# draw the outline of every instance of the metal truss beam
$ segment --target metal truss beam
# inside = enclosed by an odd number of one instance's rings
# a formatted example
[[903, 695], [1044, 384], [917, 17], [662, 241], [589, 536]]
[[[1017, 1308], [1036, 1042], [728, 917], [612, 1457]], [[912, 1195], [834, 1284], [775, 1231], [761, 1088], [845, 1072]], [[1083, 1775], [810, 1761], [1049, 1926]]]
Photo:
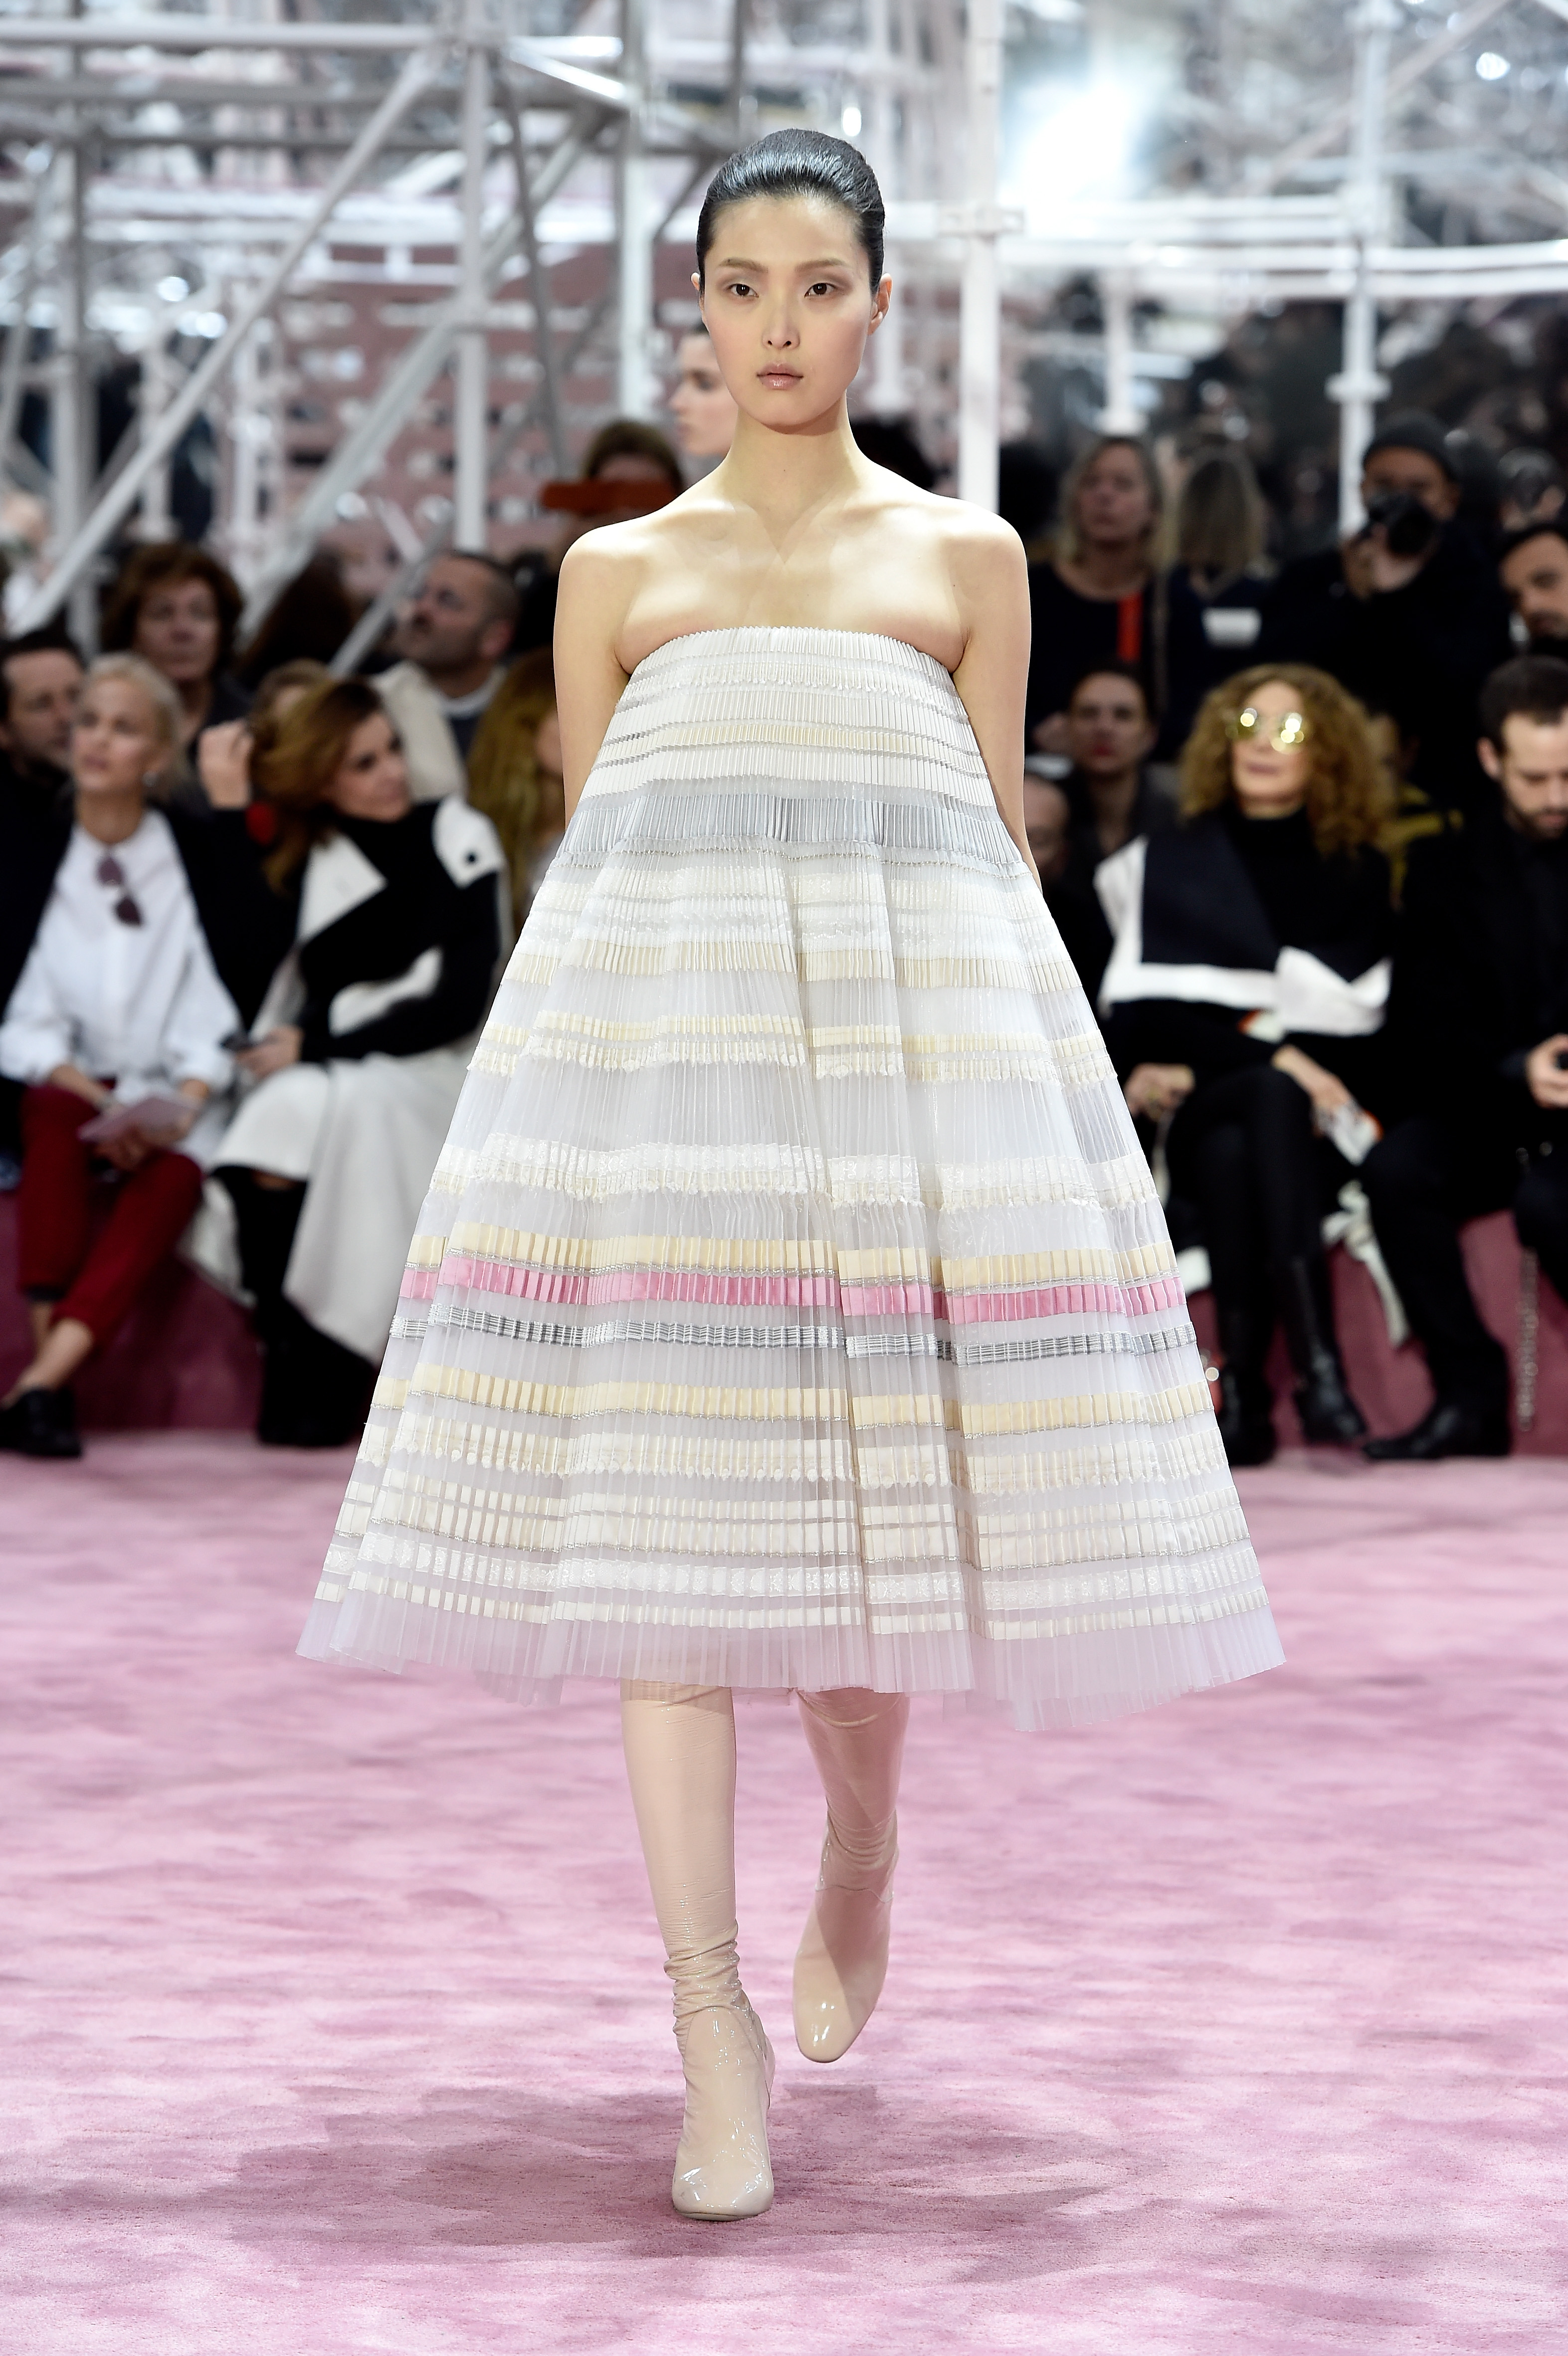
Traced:
[[[290, 517], [287, 530], [252, 583], [241, 626], [242, 636], [255, 628], [278, 592], [306, 560], [317, 536], [334, 519], [338, 500], [354, 489], [411, 414], [433, 377], [446, 360], [464, 312], [461, 294], [436, 306], [430, 322], [397, 362], [360, 421], [345, 438]], [[536, 209], [548, 200], [588, 148], [603, 120], [602, 116], [585, 132], [578, 128], [562, 141], [534, 178], [533, 199]], [[483, 282], [489, 290], [516, 249], [521, 224], [514, 212], [486, 246], [483, 256]]]
[[21, 623], [22, 629], [39, 627], [58, 612], [86, 569], [131, 509], [145, 480], [177, 443], [252, 329], [281, 294], [299, 261], [379, 148], [381, 140], [423, 93], [436, 69], [441, 52], [428, 45], [408, 57], [396, 83], [363, 129], [353, 148], [322, 190], [310, 215], [291, 238], [278, 261], [188, 379], [134, 459], [71, 538], [53, 573], [40, 587]]

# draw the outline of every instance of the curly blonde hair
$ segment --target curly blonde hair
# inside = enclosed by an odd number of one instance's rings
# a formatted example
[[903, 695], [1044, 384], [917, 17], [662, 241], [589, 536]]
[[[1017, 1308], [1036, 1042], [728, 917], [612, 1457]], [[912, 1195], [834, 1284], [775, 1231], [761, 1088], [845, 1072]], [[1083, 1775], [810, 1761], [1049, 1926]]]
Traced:
[[1393, 794], [1364, 707], [1326, 673], [1303, 664], [1257, 664], [1228, 680], [1207, 696], [1181, 755], [1181, 809], [1184, 819], [1219, 809], [1233, 798], [1231, 753], [1227, 725], [1264, 685], [1277, 680], [1290, 689], [1307, 724], [1310, 767], [1305, 808], [1318, 852], [1326, 855], [1382, 844], [1392, 816]]

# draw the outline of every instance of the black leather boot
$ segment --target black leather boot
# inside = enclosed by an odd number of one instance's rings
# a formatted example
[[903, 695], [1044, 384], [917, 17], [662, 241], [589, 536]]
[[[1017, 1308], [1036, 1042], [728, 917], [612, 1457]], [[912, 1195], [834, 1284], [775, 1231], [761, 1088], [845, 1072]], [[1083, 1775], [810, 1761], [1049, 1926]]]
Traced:
[[1216, 1418], [1228, 1462], [1233, 1469], [1265, 1464], [1274, 1456], [1277, 1441], [1272, 1420], [1272, 1392], [1262, 1371], [1273, 1322], [1251, 1310], [1221, 1310], [1219, 1318], [1221, 1362], [1219, 1369], [1220, 1400]]
[[264, 1376], [258, 1436], [263, 1444], [296, 1448], [333, 1448], [358, 1439], [363, 1428], [376, 1372], [370, 1363], [314, 1327], [287, 1301], [280, 1301], [274, 1310], [265, 1347]]
[[1439, 1399], [1420, 1421], [1406, 1432], [1367, 1441], [1362, 1452], [1372, 1462], [1431, 1462], [1452, 1457], [1502, 1457], [1509, 1453], [1512, 1440], [1507, 1408], [1484, 1408], [1465, 1401]]
[[1282, 1315], [1291, 1362], [1300, 1380], [1294, 1396], [1305, 1437], [1311, 1441], [1348, 1446], [1365, 1439], [1369, 1427], [1348, 1390], [1337, 1343], [1326, 1264], [1319, 1253], [1311, 1259], [1288, 1261], [1278, 1277]]

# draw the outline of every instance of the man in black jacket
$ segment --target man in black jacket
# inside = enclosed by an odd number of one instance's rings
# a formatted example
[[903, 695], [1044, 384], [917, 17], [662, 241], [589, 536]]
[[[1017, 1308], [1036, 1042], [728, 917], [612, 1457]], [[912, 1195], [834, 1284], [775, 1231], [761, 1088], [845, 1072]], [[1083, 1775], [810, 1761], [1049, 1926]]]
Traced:
[[1568, 1299], [1568, 661], [1526, 655], [1494, 672], [1482, 691], [1480, 763], [1500, 792], [1459, 831], [1417, 843], [1412, 850], [1389, 1013], [1390, 1058], [1411, 1111], [1362, 1165], [1379, 1242], [1428, 1360], [1437, 1399], [1426, 1417], [1408, 1433], [1367, 1444], [1375, 1461], [1431, 1461], [1452, 1455], [1504, 1455], [1509, 1447], [1508, 1358], [1477, 1315], [1457, 1239], [1461, 1220], [1510, 1205], [1520, 1238], [1561, 1294]]
[[1367, 445], [1361, 488], [1368, 523], [1341, 546], [1286, 565], [1267, 598], [1254, 659], [1302, 661], [1327, 671], [1370, 708], [1391, 716], [1406, 751], [1411, 782], [1434, 804], [1454, 809], [1486, 798], [1472, 753], [1477, 692], [1492, 669], [1507, 659], [1510, 646], [1509, 606], [1494, 562], [1456, 519], [1462, 487], [1439, 421], [1415, 411], [1390, 418]]

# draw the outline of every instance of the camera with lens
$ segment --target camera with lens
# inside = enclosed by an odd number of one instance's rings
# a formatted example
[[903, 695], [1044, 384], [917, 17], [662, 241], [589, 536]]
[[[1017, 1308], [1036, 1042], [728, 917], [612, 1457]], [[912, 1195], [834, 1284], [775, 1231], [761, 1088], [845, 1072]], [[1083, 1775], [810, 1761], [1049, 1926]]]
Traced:
[[1367, 528], [1381, 528], [1389, 553], [1408, 558], [1425, 555], [1439, 533], [1440, 525], [1419, 498], [1408, 492], [1383, 492], [1368, 502]]

